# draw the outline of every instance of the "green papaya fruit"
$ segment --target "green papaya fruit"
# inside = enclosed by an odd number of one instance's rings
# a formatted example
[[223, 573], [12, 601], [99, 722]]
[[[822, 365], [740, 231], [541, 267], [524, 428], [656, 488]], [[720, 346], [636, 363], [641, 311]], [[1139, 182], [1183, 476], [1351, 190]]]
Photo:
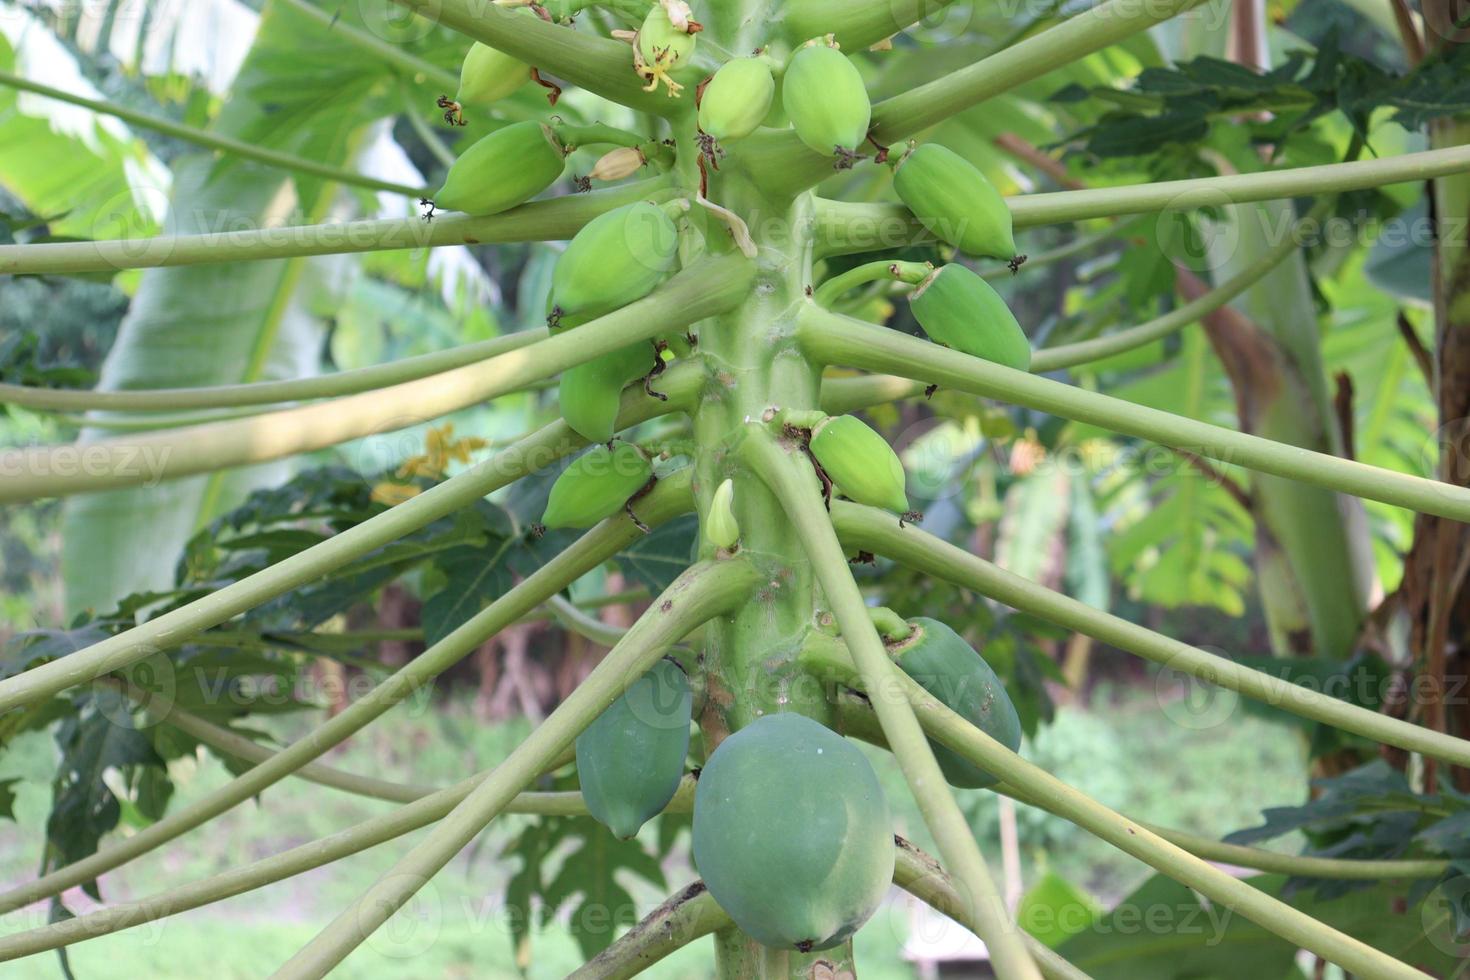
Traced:
[[571, 368], [563, 372], [559, 380], [559, 406], [563, 418], [572, 429], [590, 442], [597, 443], [609, 441], [616, 430], [616, 421], [623, 389], [631, 382], [649, 374], [654, 365], [654, 349], [648, 342], [639, 342], [616, 350], [594, 360]]
[[959, 264], [951, 263], [938, 268], [920, 283], [910, 298], [911, 313], [930, 339], [951, 348], [1022, 371], [1029, 371], [1031, 356], [1030, 343], [1015, 317], [999, 294], [977, 273]]
[[546, 528], [586, 528], [620, 511], [631, 498], [647, 485], [653, 474], [651, 462], [639, 447], [631, 443], [618, 442], [611, 448], [601, 444], [579, 457], [564, 470], [553, 484], [541, 522]]
[[851, 936], [875, 911], [889, 888], [895, 862], [889, 809], [876, 775], [859, 748], [811, 719], [795, 714], [765, 715], [724, 740], [708, 759], [696, 786], [693, 823], [693, 853], [697, 868], [714, 899], [742, 931], [767, 947], [805, 951], [829, 948]]
[[456, 159], [442, 186], [433, 196], [433, 203], [440, 208], [476, 215], [496, 214], [522, 203], [544, 190], [561, 176], [566, 151], [550, 127], [535, 121], [525, 121], [506, 126], [478, 140]]
[[849, 59], [835, 48], [819, 42], [799, 49], [790, 60], [782, 82], [782, 96], [784, 108], [798, 137], [810, 148], [820, 154], [839, 157], [838, 165], [850, 165], [858, 148], [866, 139], [871, 119], [871, 105], [861, 74]]
[[530, 80], [530, 67], [523, 62], [479, 41], [473, 43], [462, 64], [459, 88], [454, 100], [461, 105], [490, 105], [512, 95]]
[[770, 111], [775, 91], [775, 81], [769, 64], [761, 57], [731, 59], [717, 71], [705, 87], [700, 102], [698, 117], [699, 128], [720, 143], [737, 140], [755, 131]]
[[902, 514], [909, 509], [905, 490], [906, 478], [902, 463], [883, 437], [856, 417], [845, 415], [825, 418], [811, 429], [810, 451], [834, 485], [834, 490], [858, 503], [887, 509]]
[[664, 82], [670, 97], [677, 97], [682, 91], [683, 86], [669, 78], [669, 73], [683, 66], [692, 57], [696, 47], [697, 23], [689, 19], [687, 4], [677, 3], [682, 23], [677, 23], [671, 18], [668, 0], [658, 0], [649, 10], [640, 26], [635, 39], [635, 70], [648, 81], [647, 91], [655, 91], [660, 81]]
[[658, 206], [642, 200], [601, 214], [578, 231], [556, 263], [552, 279], [552, 297], [564, 316], [599, 316], [647, 296], [668, 274], [677, 260], [678, 231], [671, 217]]
[[[914, 632], [906, 638], [887, 644], [889, 653], [908, 676], [951, 709], [1013, 751], [1019, 749], [1022, 732], [1017, 712], [1002, 683], [988, 663], [959, 635], [942, 622], [924, 616], [908, 620]], [[959, 788], [982, 788], [995, 784], [998, 780], [946, 746], [931, 742], [936, 759], [947, 781]]]
[[716, 547], [728, 550], [734, 548], [739, 541], [740, 529], [733, 508], [733, 480], [727, 478], [720, 484], [712, 498], [703, 529], [706, 536]]
[[663, 811], [678, 789], [689, 747], [692, 710], [692, 696], [688, 678], [677, 664], [665, 658], [637, 680], [575, 740], [576, 763], [580, 787], [590, 814], [620, 839], [631, 839], [649, 819]]
[[918, 146], [899, 159], [894, 176], [894, 186], [902, 202], [932, 234], [968, 254], [1010, 260], [1016, 255], [1011, 214], [1002, 196], [978, 168], [945, 146], [929, 143]]

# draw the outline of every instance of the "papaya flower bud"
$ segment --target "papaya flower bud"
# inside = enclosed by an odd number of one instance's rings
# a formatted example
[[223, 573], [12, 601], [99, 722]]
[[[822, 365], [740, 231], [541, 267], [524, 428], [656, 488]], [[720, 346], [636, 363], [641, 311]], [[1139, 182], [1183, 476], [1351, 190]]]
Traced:
[[646, 159], [639, 149], [632, 147], [618, 147], [605, 154], [598, 160], [589, 174], [590, 179], [602, 181], [613, 181], [622, 179], [635, 173], [647, 163]]

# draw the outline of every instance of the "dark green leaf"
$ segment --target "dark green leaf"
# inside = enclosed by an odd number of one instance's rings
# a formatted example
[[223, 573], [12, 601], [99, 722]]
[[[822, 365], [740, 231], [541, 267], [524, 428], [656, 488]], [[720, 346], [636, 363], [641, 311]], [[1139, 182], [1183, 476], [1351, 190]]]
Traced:
[[505, 559], [508, 549], [512, 547], [512, 539], [500, 538], [487, 548], [456, 548], [438, 557], [434, 564], [443, 576], [444, 584], [425, 601], [421, 614], [425, 643], [432, 645], [462, 625], [490, 602], [507, 592], [513, 586], [513, 578]]
[[695, 515], [686, 515], [657, 528], [634, 543], [619, 556], [619, 562], [633, 579], [655, 593], [660, 593], [672, 583], [691, 563], [698, 536], [698, 523]]

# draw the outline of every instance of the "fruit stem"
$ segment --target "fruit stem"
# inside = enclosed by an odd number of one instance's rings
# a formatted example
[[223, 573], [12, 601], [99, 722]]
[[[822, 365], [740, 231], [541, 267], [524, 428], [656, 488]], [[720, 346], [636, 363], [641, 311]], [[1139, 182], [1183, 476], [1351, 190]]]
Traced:
[[908, 621], [887, 606], [868, 607], [868, 616], [873, 625], [885, 641], [895, 643], [905, 640], [914, 633], [914, 628]]
[[791, 428], [810, 431], [816, 428], [828, 418], [827, 413], [817, 409], [801, 410], [788, 408], [779, 412], [777, 418], [780, 423]]
[[569, 153], [575, 150], [598, 145], [610, 145], [631, 148], [638, 148], [648, 142], [647, 136], [600, 124], [574, 125], [562, 123], [552, 125], [552, 129]]
[[825, 280], [815, 291], [814, 300], [820, 305], [830, 308], [844, 294], [855, 287], [876, 281], [887, 280], [912, 284], [917, 284], [933, 271], [933, 266], [925, 262], [916, 262], [887, 259], [862, 264]]

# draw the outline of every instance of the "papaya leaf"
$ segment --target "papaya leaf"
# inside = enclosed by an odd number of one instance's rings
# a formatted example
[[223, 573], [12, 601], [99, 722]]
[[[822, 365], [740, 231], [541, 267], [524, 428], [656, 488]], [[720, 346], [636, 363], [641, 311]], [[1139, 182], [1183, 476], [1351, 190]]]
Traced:
[[620, 554], [618, 561], [632, 579], [656, 594], [666, 589], [691, 562], [697, 541], [698, 523], [695, 515], [686, 515], [652, 530]]
[[[1294, 962], [1299, 947], [1221, 906], [1202, 901], [1191, 889], [1156, 874], [1090, 927], [1060, 946], [1060, 954], [1098, 980], [1181, 980], [1192, 977], [1238, 976], [1287, 977], [1296, 975]], [[1279, 897], [1306, 914], [1433, 975], [1450, 976], [1461, 965], [1448, 921], [1433, 921], [1430, 908], [1410, 899], [1411, 887], [1399, 882], [1379, 882], [1345, 896], [1327, 899], [1302, 894], [1288, 895], [1281, 876], [1258, 876], [1247, 880], [1254, 888]]]
[[[103, 690], [88, 694], [82, 712], [65, 719], [57, 729], [56, 740], [62, 756], [53, 787], [53, 806], [47, 822], [48, 852], [54, 865], [70, 864], [95, 852], [102, 837], [117, 826], [122, 810], [121, 803], [103, 777], [109, 771], [119, 771], [128, 785], [135, 787], [141, 768], [164, 766], [146, 734], [134, 727], [131, 704], [119, 693]], [[95, 899], [102, 900], [95, 880], [82, 886]]]
[[1405, 74], [1395, 75], [1358, 56], [1341, 50], [1335, 30], [1325, 36], [1314, 55], [1294, 50], [1277, 67], [1262, 73], [1218, 58], [1200, 57], [1165, 68], [1153, 67], [1142, 71], [1124, 93], [1109, 85], [1087, 88], [1072, 82], [1053, 91], [1051, 102], [1075, 108], [1089, 99], [1116, 107], [1063, 142], [1081, 142], [1086, 153], [1101, 158], [1137, 157], [1165, 152], [1171, 146], [1195, 147], [1206, 143], [1216, 120], [1229, 117], [1232, 126], [1244, 126], [1254, 143], [1281, 145], [1330, 112], [1341, 112], [1359, 134], [1367, 136], [1369, 120], [1378, 109], [1394, 108], [1393, 121], [1410, 130], [1418, 130], [1432, 120], [1464, 112], [1470, 105], [1470, 60], [1463, 47], [1451, 46]]
[[42, 349], [42, 341], [39, 332], [19, 331], [0, 336], [0, 381], [34, 387], [60, 388], [89, 387], [96, 376], [91, 369], [82, 364], [51, 361]]
[[507, 917], [516, 951], [516, 961], [524, 975], [529, 962], [529, 947], [537, 904], [546, 887], [546, 862], [564, 830], [560, 820], [550, 821], [537, 819], [530, 822], [502, 851], [501, 857], [520, 861], [520, 868], [508, 879], [504, 897]]
[[564, 908], [569, 911], [571, 929], [584, 956], [589, 959], [611, 944], [619, 930], [638, 921], [640, 914], [633, 897], [615, 877], [618, 871], [627, 871], [665, 890], [667, 883], [658, 862], [637, 840], [619, 841], [605, 828], [588, 816], [565, 820], [564, 837], [579, 842], [543, 891], [543, 922]]
[[435, 644], [476, 614], [487, 604], [507, 592], [513, 584], [513, 576], [505, 560], [506, 554], [514, 545], [514, 539], [504, 537], [490, 541], [485, 547], [458, 547], [439, 556], [433, 563], [444, 583], [426, 599], [422, 611], [422, 619], [425, 644]]
[[1103, 910], [1092, 896], [1071, 882], [1053, 872], [1047, 872], [1023, 894], [1015, 913], [1017, 923], [1050, 948], [1056, 948], [1072, 936], [1086, 931], [1103, 914]]

